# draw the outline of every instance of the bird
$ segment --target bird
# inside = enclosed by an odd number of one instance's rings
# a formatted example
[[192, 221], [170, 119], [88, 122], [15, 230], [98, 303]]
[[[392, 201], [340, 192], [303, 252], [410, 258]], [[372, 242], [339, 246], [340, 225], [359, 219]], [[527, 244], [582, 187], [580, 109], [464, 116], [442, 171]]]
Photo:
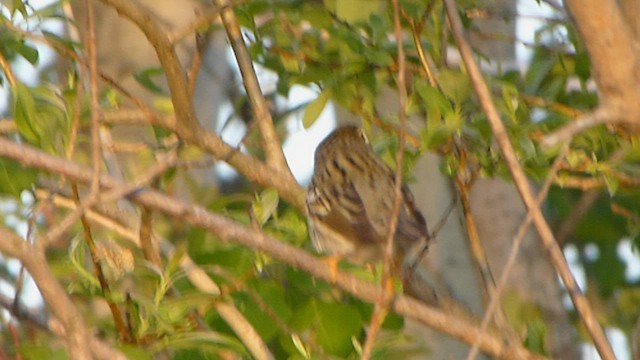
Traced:
[[[369, 143], [362, 128], [354, 126], [345, 126], [335, 130], [321, 142], [315, 152], [314, 172], [306, 194], [306, 203], [309, 234], [314, 246], [319, 253], [342, 258], [354, 264], [370, 264], [383, 259], [384, 249], [389, 232], [389, 223], [392, 217], [395, 195], [395, 173], [378, 158]], [[415, 205], [414, 198], [406, 184], [401, 184], [401, 205], [394, 237], [394, 266], [398, 266], [403, 260], [406, 254], [417, 244], [428, 245], [428, 231], [425, 219]]]

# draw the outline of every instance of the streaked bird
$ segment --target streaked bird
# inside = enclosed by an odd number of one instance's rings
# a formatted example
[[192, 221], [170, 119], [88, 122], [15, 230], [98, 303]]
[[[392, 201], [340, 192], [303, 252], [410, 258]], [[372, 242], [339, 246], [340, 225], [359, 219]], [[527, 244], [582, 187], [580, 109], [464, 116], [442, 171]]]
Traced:
[[[395, 192], [395, 173], [379, 159], [370, 146], [362, 129], [357, 127], [348, 126], [337, 129], [321, 142], [315, 153], [314, 174], [306, 196], [309, 232], [314, 245], [319, 252], [341, 257], [355, 264], [370, 263], [382, 259], [392, 216]], [[402, 184], [402, 201], [394, 237], [395, 247], [395, 266], [400, 266], [406, 254], [418, 243], [424, 244], [428, 238], [426, 222], [414, 203], [413, 197], [407, 186]]]

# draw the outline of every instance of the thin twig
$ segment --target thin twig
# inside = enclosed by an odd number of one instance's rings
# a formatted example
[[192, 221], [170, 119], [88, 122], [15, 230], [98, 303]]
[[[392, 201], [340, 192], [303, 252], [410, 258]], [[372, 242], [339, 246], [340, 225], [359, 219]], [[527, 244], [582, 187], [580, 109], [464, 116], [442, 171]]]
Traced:
[[[122, 313], [117, 303], [113, 302], [111, 289], [103, 270], [101, 259], [97, 252], [95, 241], [92, 234], [91, 227], [84, 214], [80, 213], [79, 217], [83, 228], [83, 235], [89, 251], [96, 278], [97, 278], [105, 300], [111, 312], [115, 326], [118, 332], [120, 340], [124, 342], [129, 342], [133, 341], [132, 335], [127, 330]], [[74, 200], [79, 207], [82, 202], [78, 190], [77, 182], [72, 181], [71, 187]], [[92, 179], [91, 183], [93, 183], [93, 177], [96, 174], [92, 174]]]
[[194, 97], [195, 89], [198, 76], [202, 64], [203, 54], [206, 50], [206, 42], [208, 35], [199, 32], [194, 34], [195, 43], [196, 43], [195, 49], [195, 53], [193, 55], [192, 63], [187, 73], [188, 85], [188, 90], [191, 97]]
[[[402, 30], [400, 22], [400, 8], [397, 0], [392, 0], [393, 9], [394, 27], [396, 42], [398, 71], [396, 80], [399, 98], [398, 103], [398, 115], [400, 126], [398, 139], [399, 143], [396, 155], [396, 167], [394, 177], [394, 199], [389, 226], [389, 232], [385, 243], [383, 269], [381, 280], [384, 290], [374, 304], [374, 309], [370, 321], [368, 334], [362, 352], [361, 359], [366, 360], [370, 359], [377, 334], [380, 330], [389, 309], [393, 294], [394, 246], [394, 239], [398, 223], [398, 218], [402, 203], [402, 176], [406, 129], [406, 112], [405, 114], [407, 95], [405, 74], [406, 64], [403, 43], [404, 45]], [[389, 194], [381, 194], [386, 197]]]
[[524, 94], [520, 94], [520, 98], [529, 106], [542, 107], [546, 108], [552, 111], [566, 116], [572, 119], [580, 116], [583, 112], [580, 110], [561, 103], [551, 101], [547, 99], [541, 97], [530, 95]]
[[615, 359], [613, 351], [587, 299], [580, 289], [568, 266], [561, 249], [557, 243], [550, 228], [541, 211], [536, 205], [530, 185], [518, 160], [505, 128], [493, 103], [490, 92], [474, 59], [471, 48], [465, 38], [461, 21], [454, 0], [444, 0], [446, 10], [452, 32], [474, 88], [489, 122], [505, 161], [513, 178], [514, 182], [540, 236], [542, 242], [549, 255], [551, 262], [565, 285], [576, 309], [583, 321], [600, 355], [605, 359]]
[[[485, 252], [481, 242], [477, 226], [471, 208], [471, 204], [469, 192], [470, 185], [473, 181], [472, 176], [468, 174], [469, 169], [466, 165], [466, 155], [464, 149], [460, 149], [460, 167], [454, 179], [455, 184], [458, 192], [467, 230], [467, 234], [472, 257], [475, 262], [481, 277], [486, 293], [483, 299], [483, 304], [487, 303], [487, 295], [491, 298], [495, 297], [497, 292], [494, 278]], [[516, 338], [514, 330], [510, 326], [502, 309], [499, 307], [493, 316], [495, 323], [500, 330], [512, 340]]]
[[[431, 59], [426, 59], [429, 55], [425, 52], [421, 42], [421, 32], [423, 20], [420, 20], [420, 24], [416, 24], [415, 20], [406, 15], [405, 18], [409, 23], [411, 28], [411, 32], [413, 40], [418, 56], [421, 65], [426, 75], [430, 85], [434, 87], [438, 86], [438, 81], [436, 73], [431, 64], [432, 63]], [[432, 5], [431, 5], [429, 11], [430, 12]], [[435, 3], [433, 0], [431, 4]]]
[[[520, 224], [512, 242], [512, 246], [504, 268], [497, 285], [492, 294], [480, 327], [481, 332], [485, 331], [494, 312], [499, 309], [501, 301], [501, 296], [505, 288], [510, 271], [515, 264], [520, 247], [530, 225], [532, 220], [531, 211], [528, 211], [526, 216]], [[541, 190], [539, 192], [536, 198], [536, 207], [540, 208], [550, 188], [553, 183], [557, 173], [568, 152], [569, 148], [566, 144], [560, 153], [553, 163]], [[478, 342], [476, 341], [473, 345], [467, 357], [467, 360], [475, 359], [478, 353]]]
[[570, 234], [572, 234], [578, 223], [583, 217], [593, 206], [600, 196], [601, 192], [597, 190], [589, 190], [582, 194], [577, 202], [573, 205], [569, 215], [565, 217], [556, 232], [556, 239], [561, 246], [565, 244], [568, 239]]
[[162, 269], [162, 262], [157, 244], [152, 236], [153, 220], [153, 213], [151, 209], [143, 207], [141, 210], [141, 216], [139, 233], [140, 245], [144, 258], [159, 269]]
[[551, 147], [568, 142], [577, 134], [587, 129], [603, 123], [612, 122], [619, 116], [616, 111], [611, 108], [601, 106], [589, 113], [582, 115], [561, 128], [545, 136], [539, 143], [544, 147]]
[[[40, 251], [38, 246], [28, 245], [25, 241], [6, 229], [0, 228], [0, 236], [3, 240], [0, 246], [0, 251], [17, 258], [25, 265], [43, 294], [44, 299], [54, 316], [48, 317], [43, 311], [28, 308], [20, 303], [15, 307], [11, 298], [0, 294], [0, 306], [10, 311], [12, 315], [20, 319], [25, 319], [36, 326], [70, 342], [81, 341], [82, 337], [88, 334], [89, 348], [95, 359], [108, 360], [126, 360], [125, 356], [107, 344], [98, 339], [86, 331], [81, 318], [59, 318], [60, 314], [72, 315], [76, 313], [72, 303], [63, 289], [55, 284], [43, 283], [43, 279], [49, 282], [52, 278], [40, 272], [52, 272], [45, 264], [31, 265], [30, 261], [24, 262], [22, 256], [31, 257], [33, 252]], [[69, 356], [74, 359], [83, 359], [84, 352], [75, 345], [69, 348]], [[68, 339], [75, 336], [77, 339]], [[21, 247], [25, 251], [20, 251]]]
[[4, 56], [0, 52], [0, 69], [2, 69], [3, 73], [7, 79], [8, 84], [12, 87], [15, 87], [17, 83], [16, 80], [15, 76], [11, 67], [11, 65]]
[[99, 176], [101, 165], [101, 149], [99, 133], [99, 114], [100, 108], [98, 100], [97, 71], [96, 38], [95, 34], [93, 2], [90, 0], [86, 0], [85, 3], [87, 10], [87, 32], [85, 44], [87, 50], [87, 54], [89, 66], [90, 93], [91, 123], [91, 158], [93, 170], [93, 180], [91, 181], [89, 194], [86, 198], [90, 199], [94, 198], [98, 192]]

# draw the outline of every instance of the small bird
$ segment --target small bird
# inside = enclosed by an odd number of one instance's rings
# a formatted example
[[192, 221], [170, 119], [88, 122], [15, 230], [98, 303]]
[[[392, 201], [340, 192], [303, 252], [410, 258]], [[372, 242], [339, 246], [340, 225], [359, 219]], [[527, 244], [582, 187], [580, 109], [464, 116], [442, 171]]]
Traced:
[[[306, 196], [309, 232], [314, 245], [319, 252], [344, 258], [355, 264], [371, 263], [383, 258], [384, 248], [389, 232], [389, 223], [392, 217], [395, 192], [395, 173], [377, 158], [361, 128], [350, 126], [346, 126], [336, 130], [321, 142], [315, 153], [314, 174]], [[402, 201], [394, 238], [395, 266], [399, 266], [408, 252], [418, 243], [426, 244], [428, 237], [426, 222], [414, 203], [413, 197], [407, 186], [402, 184]]]

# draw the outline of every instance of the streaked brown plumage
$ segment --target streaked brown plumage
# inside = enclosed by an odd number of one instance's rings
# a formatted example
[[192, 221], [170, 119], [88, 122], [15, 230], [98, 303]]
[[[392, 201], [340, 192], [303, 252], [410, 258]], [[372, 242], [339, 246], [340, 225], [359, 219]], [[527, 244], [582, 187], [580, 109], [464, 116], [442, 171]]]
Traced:
[[[354, 263], [372, 262], [381, 259], [389, 228], [389, 224], [392, 214], [394, 198], [394, 172], [377, 158], [367, 141], [361, 128], [348, 126], [337, 129], [320, 144], [315, 153], [315, 163], [313, 179], [307, 193], [308, 220], [310, 235], [315, 246], [319, 252], [342, 256]], [[422, 214], [416, 209], [412, 195], [404, 183], [402, 189], [402, 204], [398, 217], [398, 224], [394, 239], [395, 243], [396, 259], [401, 259], [414, 245], [427, 240], [427, 227]]]

